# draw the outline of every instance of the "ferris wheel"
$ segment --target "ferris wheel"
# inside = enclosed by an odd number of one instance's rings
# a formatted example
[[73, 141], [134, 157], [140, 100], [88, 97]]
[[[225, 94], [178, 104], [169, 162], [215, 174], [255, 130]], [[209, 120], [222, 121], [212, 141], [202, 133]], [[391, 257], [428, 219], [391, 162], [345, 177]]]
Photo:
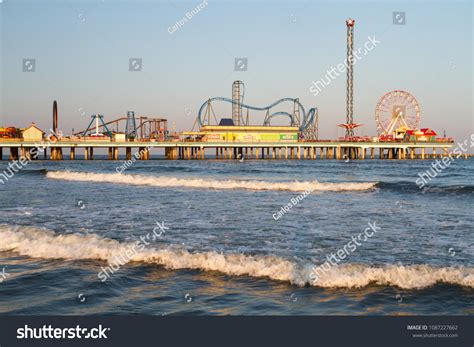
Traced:
[[387, 93], [381, 98], [376, 107], [375, 117], [379, 135], [392, 135], [395, 131], [401, 127], [408, 129], [418, 129], [420, 122], [420, 108], [418, 103], [414, 96], [405, 91], [396, 90]]

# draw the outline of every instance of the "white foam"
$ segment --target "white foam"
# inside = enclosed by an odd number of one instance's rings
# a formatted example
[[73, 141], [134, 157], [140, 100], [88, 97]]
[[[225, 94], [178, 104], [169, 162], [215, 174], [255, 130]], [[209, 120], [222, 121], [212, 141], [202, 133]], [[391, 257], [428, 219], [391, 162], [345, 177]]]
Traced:
[[[376, 267], [357, 264], [348, 264], [333, 268], [315, 282], [310, 275], [312, 267], [309, 263], [304, 265], [275, 256], [252, 256], [240, 254], [225, 254], [214, 252], [202, 252], [192, 253], [185, 250], [178, 250], [167, 248], [155, 250], [151, 245], [134, 255], [131, 259], [133, 261], [158, 264], [170, 269], [197, 269], [207, 271], [216, 271], [230, 275], [243, 275], [255, 277], [264, 277], [281, 281], [286, 281], [299, 286], [309, 285], [325, 287], [344, 287], [348, 288], [361, 287], [374, 283], [379, 285], [394, 286], [409, 289], [418, 289], [434, 285], [439, 282], [459, 285], [474, 288], [474, 267], [436, 267], [429, 265], [391, 265]], [[94, 259], [108, 261], [124, 255], [129, 250], [133, 247], [133, 243], [122, 243], [115, 240], [102, 238], [94, 234], [88, 235], [69, 234], [65, 235], [57, 234], [50, 230], [27, 227], [0, 226], [0, 251], [13, 251], [25, 256], [53, 259]]]
[[61, 171], [53, 171], [47, 173], [47, 178], [73, 181], [128, 184], [131, 185], [143, 185], [161, 187], [175, 187], [223, 189], [273, 190], [296, 191], [305, 191], [309, 190], [322, 191], [360, 191], [373, 189], [377, 183], [375, 182], [352, 182], [330, 183], [324, 183], [316, 181], [301, 181], [275, 182], [251, 180], [223, 180], [169, 177], [165, 176], [155, 176], [137, 175], [113, 173], [96, 173]]

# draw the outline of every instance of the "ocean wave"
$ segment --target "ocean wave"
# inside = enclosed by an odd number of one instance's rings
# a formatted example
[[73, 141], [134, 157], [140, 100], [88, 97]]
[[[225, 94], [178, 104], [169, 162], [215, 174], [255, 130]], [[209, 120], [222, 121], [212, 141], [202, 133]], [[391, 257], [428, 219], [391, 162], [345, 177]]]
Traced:
[[[300, 264], [280, 257], [237, 254], [235, 253], [225, 254], [212, 251], [196, 252], [169, 248], [157, 249], [150, 246], [133, 254], [129, 261], [160, 265], [168, 269], [195, 269], [205, 271], [216, 271], [227, 275], [261, 277], [279, 281], [283, 281], [300, 286], [311, 286], [331, 288], [358, 288], [370, 285], [395, 286], [406, 289], [420, 289], [440, 283], [446, 283], [474, 288], [474, 267], [437, 267], [430, 265], [396, 265], [370, 266], [359, 264], [346, 264], [331, 268], [315, 281], [312, 275], [313, 264]], [[86, 259], [107, 261], [111, 264], [124, 257], [133, 247], [134, 243], [126, 242], [103, 238], [93, 234], [86, 235], [72, 234], [58, 234], [50, 230], [30, 227], [16, 227], [0, 225], [0, 251], [13, 251], [25, 256], [50, 259], [82, 260]]]
[[43, 175], [47, 174], [48, 170], [44, 168], [42, 169], [26, 169], [24, 168], [15, 173], [18, 175]]
[[470, 193], [474, 192], [474, 185], [442, 185], [428, 184], [423, 188], [421, 190], [415, 182], [403, 181], [397, 182], [381, 182], [377, 183], [377, 187], [381, 189], [409, 192], [411, 193], [415, 192], [419, 192], [424, 194], [431, 193]]
[[371, 190], [376, 186], [377, 182], [343, 182], [335, 183], [312, 181], [298, 181], [276, 182], [252, 180], [224, 180], [189, 178], [184, 178], [161, 176], [153, 176], [111, 173], [96, 173], [82, 172], [60, 171], [50, 171], [46, 176], [51, 179], [56, 179], [72, 181], [110, 183], [151, 186], [160, 187], [181, 187], [203, 189], [237, 189], [260, 190], [272, 190], [295, 191], [300, 192], [309, 190], [320, 191], [358, 191]]

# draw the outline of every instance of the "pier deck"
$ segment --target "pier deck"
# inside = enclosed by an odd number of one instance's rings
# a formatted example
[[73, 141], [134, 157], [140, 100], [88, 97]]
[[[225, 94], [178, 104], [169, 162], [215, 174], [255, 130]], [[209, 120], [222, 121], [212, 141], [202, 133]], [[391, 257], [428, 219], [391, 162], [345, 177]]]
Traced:
[[[271, 142], [267, 143], [221, 142], [142, 142], [138, 141], [128, 142], [98, 141], [66, 141], [46, 142], [4, 141], [0, 140], [0, 159], [4, 149], [9, 149], [10, 160], [17, 160], [21, 156], [32, 159], [38, 159], [63, 160], [63, 153], [68, 149], [70, 161], [76, 159], [76, 152], [83, 152], [85, 161], [94, 159], [94, 149], [107, 149], [109, 160], [119, 160], [119, 150], [125, 151], [125, 159], [130, 160], [134, 149], [136, 159], [145, 160], [151, 159], [150, 149], [164, 149], [165, 157], [172, 160], [181, 159], [268, 159], [283, 160], [294, 159], [298, 160], [333, 159], [341, 160], [354, 159], [424, 159], [448, 156], [454, 147], [454, 143], [450, 142], [344, 142], [340, 141], [316, 142], [295, 142], [291, 143]], [[463, 158], [468, 158], [467, 154], [462, 153]]]

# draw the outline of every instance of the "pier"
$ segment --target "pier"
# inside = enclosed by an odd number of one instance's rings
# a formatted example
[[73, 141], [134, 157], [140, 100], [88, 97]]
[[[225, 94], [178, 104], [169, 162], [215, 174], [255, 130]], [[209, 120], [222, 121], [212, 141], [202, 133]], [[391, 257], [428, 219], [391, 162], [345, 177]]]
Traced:
[[[449, 156], [454, 144], [443, 142], [409, 143], [403, 142], [295, 142], [286, 144], [279, 142], [260, 143], [198, 142], [113, 142], [99, 141], [95, 142], [87, 141], [63, 141], [39, 143], [23, 141], [14, 142], [10, 141], [0, 141], [0, 159], [4, 153], [11, 160], [18, 160], [22, 157], [31, 160], [39, 159], [48, 160], [76, 160], [78, 155], [83, 155], [84, 160], [94, 160], [94, 155], [99, 150], [108, 154], [108, 160], [119, 160], [119, 154], [125, 155], [125, 160], [131, 160], [133, 156], [137, 160], [147, 160], [152, 159], [151, 150], [162, 149], [167, 160], [203, 160], [207, 159], [218, 160], [352, 160], [379, 159], [386, 160], [395, 159], [402, 160], [431, 159]], [[466, 159], [470, 156], [465, 153], [455, 155]]]

